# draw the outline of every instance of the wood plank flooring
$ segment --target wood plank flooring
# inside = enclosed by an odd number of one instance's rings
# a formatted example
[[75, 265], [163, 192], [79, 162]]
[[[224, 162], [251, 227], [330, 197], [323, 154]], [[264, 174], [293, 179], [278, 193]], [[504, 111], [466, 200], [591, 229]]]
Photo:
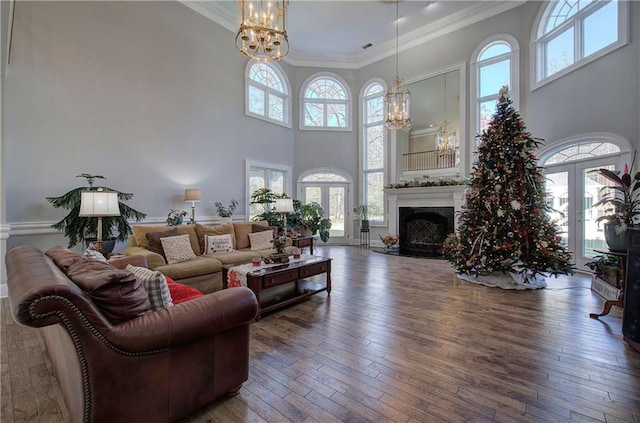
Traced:
[[[547, 278], [548, 288], [534, 291], [506, 291], [457, 280], [446, 261], [389, 256], [356, 247], [318, 245], [316, 254], [332, 257], [333, 290], [329, 298], [324, 292], [302, 303], [268, 315], [252, 325], [250, 375], [237, 397], [219, 399], [188, 417], [183, 422], [441, 422], [640, 422], [640, 355], [621, 340], [621, 309], [614, 307], [609, 315], [597, 320], [589, 319], [589, 313], [601, 310], [604, 300], [589, 290], [590, 279], [586, 276]], [[1, 422], [67, 422], [68, 415], [41, 339], [34, 329], [17, 326], [11, 318], [6, 298], [2, 302], [0, 366], [2, 371]]]

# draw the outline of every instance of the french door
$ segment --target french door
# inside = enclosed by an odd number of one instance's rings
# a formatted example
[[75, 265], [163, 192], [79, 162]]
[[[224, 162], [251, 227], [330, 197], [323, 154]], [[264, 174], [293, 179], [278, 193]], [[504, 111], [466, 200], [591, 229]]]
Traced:
[[546, 184], [546, 191], [549, 195], [548, 201], [554, 210], [552, 217], [561, 228], [563, 240], [569, 251], [573, 252], [576, 268], [580, 270], [587, 270], [585, 264], [595, 256], [601, 254], [593, 250], [607, 250], [602, 223], [597, 223], [598, 217], [604, 213], [604, 207], [593, 208], [592, 206], [602, 195], [599, 189], [610, 184], [596, 172], [591, 171], [601, 168], [618, 169], [618, 157], [600, 157], [594, 159], [546, 166], [545, 170]]
[[322, 207], [332, 223], [330, 234], [329, 243], [346, 243], [348, 234], [350, 230], [349, 223], [348, 205], [349, 201], [349, 184], [337, 182], [299, 182], [299, 197], [304, 204], [315, 202], [319, 203]]

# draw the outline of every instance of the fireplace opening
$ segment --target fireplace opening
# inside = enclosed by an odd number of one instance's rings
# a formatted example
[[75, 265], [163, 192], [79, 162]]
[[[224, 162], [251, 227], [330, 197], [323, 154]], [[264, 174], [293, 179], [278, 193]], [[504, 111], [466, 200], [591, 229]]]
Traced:
[[399, 207], [399, 253], [403, 255], [440, 258], [443, 256], [440, 251], [448, 234], [454, 231], [454, 207]]

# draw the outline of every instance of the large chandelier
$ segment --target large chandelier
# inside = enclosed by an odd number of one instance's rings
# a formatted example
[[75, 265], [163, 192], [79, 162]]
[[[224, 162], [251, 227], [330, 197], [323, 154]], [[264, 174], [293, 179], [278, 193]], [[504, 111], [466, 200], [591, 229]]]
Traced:
[[236, 45], [242, 54], [254, 60], [263, 62], [279, 60], [286, 56], [289, 51], [288, 37], [286, 30], [286, 11], [289, 0], [270, 1], [258, 0], [237, 0], [241, 9], [241, 23], [236, 38]]
[[398, 5], [400, 0], [396, 0], [396, 77], [384, 99], [385, 103], [386, 119], [384, 123], [385, 127], [394, 130], [411, 127], [410, 110], [410, 105], [411, 95], [409, 91], [405, 89], [404, 81], [399, 78], [398, 63], [398, 27], [399, 16]]
[[448, 126], [449, 124], [446, 119], [447, 115], [446, 86], [446, 73], [444, 76], [444, 121], [438, 131], [436, 135], [436, 148], [439, 153], [444, 154], [449, 154], [454, 153], [457, 147], [456, 133], [448, 130]]

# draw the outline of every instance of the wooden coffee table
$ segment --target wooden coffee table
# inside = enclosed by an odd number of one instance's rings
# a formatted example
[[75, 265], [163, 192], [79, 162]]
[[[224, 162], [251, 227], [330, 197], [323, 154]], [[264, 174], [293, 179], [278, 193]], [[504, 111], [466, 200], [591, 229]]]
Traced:
[[[259, 309], [256, 321], [260, 319], [261, 314], [301, 301], [317, 293], [324, 291], [331, 292], [331, 258], [313, 256], [309, 258], [272, 267], [257, 269], [246, 274], [247, 285], [256, 295], [259, 305]], [[227, 288], [229, 270], [234, 265], [224, 265], [222, 269], [222, 275], [223, 289]], [[308, 279], [314, 276], [326, 274], [324, 283], [317, 281], [318, 278]]]

